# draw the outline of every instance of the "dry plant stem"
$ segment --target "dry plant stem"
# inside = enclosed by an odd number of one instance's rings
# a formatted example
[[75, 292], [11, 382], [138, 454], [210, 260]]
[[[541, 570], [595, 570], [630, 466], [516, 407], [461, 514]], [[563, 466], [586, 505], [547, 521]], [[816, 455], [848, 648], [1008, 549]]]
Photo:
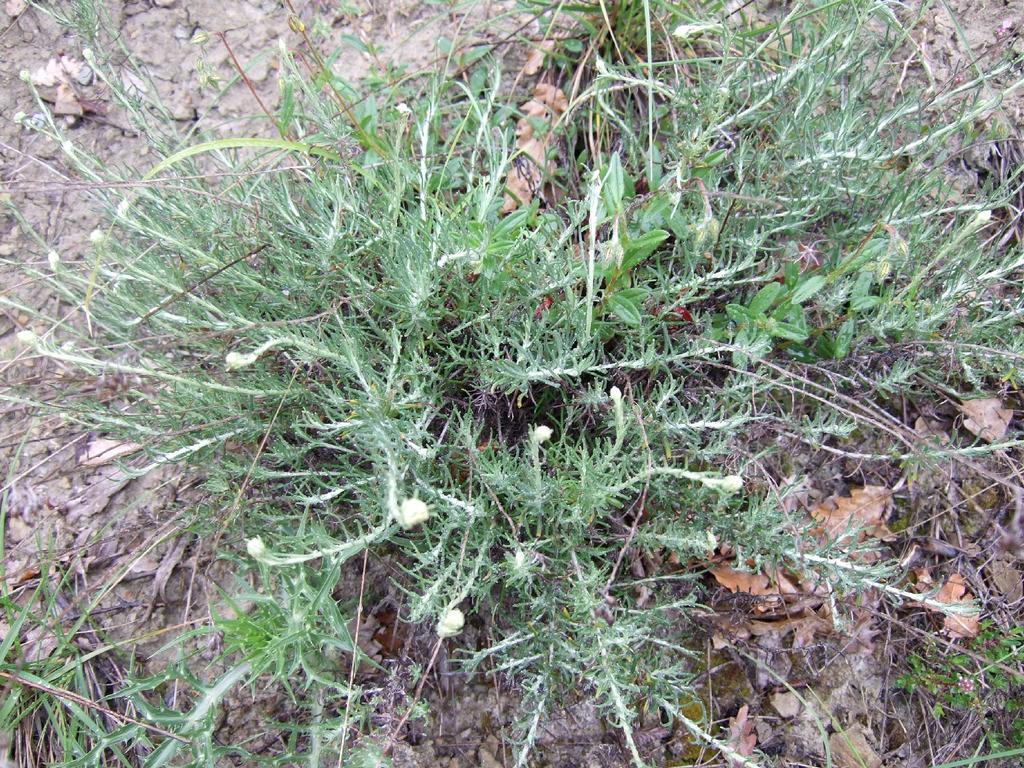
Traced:
[[384, 760], [390, 753], [402, 730], [412, 713], [422, 694], [427, 679], [434, 666], [440, 650], [444, 642], [443, 638], [437, 637], [428, 664], [424, 669], [415, 690], [412, 701], [400, 720], [388, 736], [382, 748], [382, 757], [377, 763], [375, 768], [381, 768]]
[[[227, 40], [226, 32], [220, 31], [215, 33], [220, 39], [230, 57], [237, 72], [240, 77], [244, 82], [250, 93], [258, 104], [272, 125], [277, 124], [272, 113], [262, 99], [245, 71], [244, 67], [239, 62], [233, 50]], [[287, 139], [288, 135], [283, 131], [279, 129], [279, 133], [281, 137]]]
[[36, 682], [0, 669], [0, 677], [9, 681], [14, 684], [23, 685], [52, 695], [59, 699], [70, 701], [98, 712], [117, 720], [134, 724], [159, 735], [187, 744], [192, 745], [191, 740], [174, 733], [124, 714], [109, 709], [87, 698], [73, 692]]
[[233, 522], [241, 507], [241, 501], [251, 480], [252, 474], [266, 446], [278, 417], [290, 391], [299, 373], [299, 367], [295, 365], [290, 379], [284, 393], [278, 402], [273, 415], [266, 429], [248, 470], [240, 485], [230, 509], [217, 533], [214, 538], [212, 547], [215, 552], [224, 533]]
[[82, 433], [77, 436], [53, 452], [46, 455], [45, 457], [23, 471], [3, 485], [0, 489], [0, 494], [4, 493], [16, 484], [55, 457], [55, 456], [73, 446], [77, 443], [88, 437], [88, 433]]
[[354, 646], [350, 666], [348, 681], [348, 691], [342, 728], [342, 733], [337, 766], [340, 768], [344, 763], [344, 757], [347, 741], [348, 725], [350, 717], [352, 692], [358, 661], [359, 648], [358, 643], [365, 590], [365, 581], [369, 552], [367, 548], [363, 553], [358, 600], [356, 611], [354, 638]]
[[647, 459], [647, 471], [643, 489], [635, 506], [637, 507], [636, 515], [623, 546], [620, 548], [611, 572], [605, 585], [604, 592], [607, 595], [615, 581], [626, 552], [636, 534], [645, 512], [645, 504], [649, 488], [650, 479], [653, 475], [653, 463], [649, 448], [649, 440], [644, 426], [642, 413], [634, 406], [634, 413], [637, 419], [637, 423], [643, 437]]
[[351, 106], [335, 85], [333, 75], [319, 51], [309, 36], [306, 26], [302, 21], [293, 4], [292, 0], [284, 0], [294, 22], [289, 21], [291, 27], [301, 35], [306, 45], [307, 49], [317, 65], [336, 102], [348, 121], [350, 126], [366, 148], [372, 148], [383, 157], [388, 157], [388, 150], [377, 138], [366, 132], [352, 110]]
[[1024, 675], [1024, 669], [1011, 667], [1003, 662], [994, 660], [976, 652], [962, 644], [958, 644], [946, 638], [935, 632], [927, 632], [919, 629], [906, 622], [902, 622], [883, 612], [863, 606], [877, 617], [883, 618], [888, 622], [895, 625], [920, 637], [937, 642], [945, 646], [948, 650], [967, 655], [984, 666], [997, 669], [1013, 677]]
[[154, 308], [140, 318], [140, 324], [159, 312], [163, 311], [176, 302], [200, 288], [219, 275], [242, 261], [246, 261], [257, 255], [266, 249], [269, 245], [263, 244], [216, 269], [202, 279], [194, 283], [178, 293], [173, 295], [160, 305]]
[[[890, 434], [912, 451], [925, 440], [885, 411], [879, 411], [883, 418], [876, 417], [864, 404], [849, 396], [827, 388], [793, 371], [785, 369], [767, 360], [761, 359], [757, 363], [767, 367], [784, 377], [797, 380], [808, 387], [823, 391], [828, 397], [816, 394], [808, 389], [803, 389], [779, 382], [774, 383], [797, 394], [809, 397], [856, 419], [860, 419]], [[1021, 498], [1022, 489], [1015, 484], [956, 452], [950, 452], [949, 457], [993, 481], [1011, 490], [1017, 498]], [[711, 365], [744, 375], [765, 378], [755, 372], [743, 370], [715, 361], [708, 361]], [[849, 410], [836, 405], [828, 398], [837, 398], [848, 404]]]

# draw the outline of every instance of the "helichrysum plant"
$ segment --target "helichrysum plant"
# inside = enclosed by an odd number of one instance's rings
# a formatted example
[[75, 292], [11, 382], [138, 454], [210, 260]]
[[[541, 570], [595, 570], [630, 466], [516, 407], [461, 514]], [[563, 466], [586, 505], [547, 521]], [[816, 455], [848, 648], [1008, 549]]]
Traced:
[[[634, 733], [652, 714], [730, 750], [680, 709], [694, 671], [687, 645], [697, 571], [666, 564], [699, 562], [725, 544], [751, 566], [794, 559], [840, 592], [885, 579], [880, 569], [853, 567], [835, 552], [802, 552], [764, 473], [781, 445], [825, 445], [865, 425], [840, 395], [879, 400], [913, 386], [921, 370], [964, 388], [1014, 374], [1021, 352], [1020, 249], [986, 245], [1009, 186], [973, 200], [955, 200], [941, 169], [951, 141], [999, 106], [979, 77], [925, 98], [907, 95], [890, 106], [874, 97], [906, 35], [889, 2], [798, 3], [773, 25], [747, 26], [713, 8], [701, 17], [654, 1], [624, 3], [639, 24], [608, 29], [584, 8], [548, 67], [549, 78], [567, 83], [579, 66], [586, 74], [550, 145], [558, 160], [535, 201], [502, 215], [506, 178], [516, 162], [515, 104], [500, 58], [478, 57], [463, 78], [428, 78], [420, 92], [382, 91], [358, 101], [336, 76], [306, 70], [282, 48], [280, 106], [263, 138], [179, 139], [130, 94], [95, 42], [91, 58], [111, 90], [167, 157], [158, 167], [120, 173], [85, 153], [53, 121], [36, 128], [56, 140], [109, 215], [80, 271], [53, 260], [47, 279], [78, 312], [75, 324], [42, 316], [22, 338], [27, 350], [92, 374], [130, 374], [140, 385], [103, 405], [81, 398], [61, 404], [66, 417], [107, 435], [143, 444], [148, 465], [184, 461], [203, 473], [208, 500], [194, 521], [256, 586], [234, 596], [249, 607], [222, 621], [233, 686], [276, 678], [305, 713], [303, 738], [282, 742], [280, 763], [385, 753], [393, 734], [369, 718], [369, 699], [348, 675], [357, 595], [337, 596], [367, 552], [388, 562], [392, 583], [369, 588], [401, 596], [401, 617], [470, 669], [496, 670], [516, 694], [517, 764], [525, 765], [549, 711], [582, 696], [595, 701], [638, 766], [646, 760]], [[198, 761], [245, 750], [199, 737], [226, 688], [193, 670], [173, 669], [198, 685], [190, 710], [158, 711], [143, 680], [128, 693], [161, 722], [189, 736], [189, 745], [131, 732]], [[641, 577], [632, 566], [643, 553], [658, 553], [663, 566]], [[581, 39], [590, 34], [600, 55], [580, 61]], [[543, 32], [558, 14], [536, 7]]]

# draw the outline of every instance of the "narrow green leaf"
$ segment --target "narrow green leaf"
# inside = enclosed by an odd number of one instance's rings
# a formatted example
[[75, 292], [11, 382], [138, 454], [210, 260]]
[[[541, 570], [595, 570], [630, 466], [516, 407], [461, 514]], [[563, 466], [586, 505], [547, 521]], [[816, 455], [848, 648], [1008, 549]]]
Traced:
[[608, 309], [621, 320], [625, 323], [632, 326], [639, 326], [643, 320], [638, 306], [627, 298], [623, 297], [622, 292], [618, 292], [611, 295], [608, 300]]
[[786, 322], [776, 322], [771, 329], [771, 334], [774, 336], [798, 342], [808, 339], [808, 334], [806, 330], [792, 323]]
[[613, 153], [603, 180], [601, 191], [602, 197], [610, 214], [619, 209], [625, 192], [624, 173], [618, 153]]
[[753, 320], [755, 316], [744, 306], [736, 304], [727, 304], [725, 308], [726, 313], [731, 320], [739, 324], [743, 324], [748, 323]]
[[634, 239], [622, 238], [623, 253], [623, 269], [628, 270], [640, 263], [654, 252], [670, 235], [667, 231], [660, 229], [654, 229]]
[[822, 276], [817, 275], [809, 278], [797, 286], [791, 295], [790, 300], [793, 304], [798, 305], [803, 303], [818, 293], [821, 289], [825, 287], [827, 280]]
[[783, 286], [775, 282], [771, 282], [761, 288], [751, 301], [748, 308], [751, 313], [755, 315], [764, 315], [771, 307], [775, 302], [779, 295], [783, 290]]
[[278, 139], [247, 137], [214, 140], [188, 147], [167, 157], [156, 165], [141, 178], [148, 181], [163, 171], [188, 158], [203, 153], [226, 149], [247, 148], [252, 147], [284, 150], [297, 152], [313, 156], [318, 156], [337, 161], [340, 160], [340, 156], [331, 150], [313, 145]]

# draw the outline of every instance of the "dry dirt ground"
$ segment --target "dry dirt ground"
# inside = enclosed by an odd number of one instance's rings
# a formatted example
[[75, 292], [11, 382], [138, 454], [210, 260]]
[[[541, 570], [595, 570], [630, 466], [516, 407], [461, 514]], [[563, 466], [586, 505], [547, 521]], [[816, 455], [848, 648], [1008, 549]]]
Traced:
[[[193, 481], [169, 469], [132, 480], [108, 465], [88, 467], [96, 449], [95, 436], [24, 405], [7, 403], [0, 422], [0, 468], [7, 497], [4, 576], [10, 586], [31, 584], [45, 558], [57, 563], [71, 575], [62, 597], [66, 614], [75, 613], [77, 596], [109, 586], [102, 622], [112, 637], [140, 637], [206, 620], [206, 603], [216, 581], [230, 577], [205, 567], [209, 553], [183, 529]], [[80, 65], [81, 45], [45, 13], [18, 0], [7, 0], [0, 15], [0, 194], [11, 196], [23, 218], [0, 208], [0, 254], [5, 262], [35, 262], [44, 268], [50, 251], [67, 264], [79, 263], [98, 217], [87, 188], [69, 178], [56, 146], [11, 120], [18, 111], [31, 116], [39, 110], [18, 72], [41, 73], [53, 59], [75, 69], [77, 94], [85, 115], [64, 117], [73, 140], [113, 164], [147, 165], [147, 145], [103, 99], [103, 90]], [[764, 667], [794, 686], [809, 686], [818, 700], [817, 712], [803, 710], [769, 674], [756, 674], [708, 647], [715, 715], [731, 716], [746, 702], [757, 712], [758, 746], [787, 765], [821, 765], [821, 720], [849, 733], [866, 765], [925, 766], [952, 758], [963, 733], [935, 735], [929, 755], [920, 751], [929, 718], [898, 697], [883, 655], [848, 654], [843, 647], [829, 647], [797, 657], [764, 649]], [[275, 0], [108, 0], [104, 5], [121, 44], [149, 69], [155, 87], [181, 127], [238, 133], [257, 110], [250, 92], [239, 84], [218, 99], [202, 82], [212, 72], [229, 81], [235, 74], [232, 55], [245, 64], [249, 81], [271, 106], [277, 89], [272, 52], [279, 38], [292, 38], [286, 10]], [[463, 17], [410, 1], [313, 2], [299, 5], [300, 14], [319, 32], [325, 48], [340, 50], [335, 69], [356, 80], [386, 60], [417, 70], [435, 61], [439, 30], [457, 28]], [[911, 82], [944, 81], [1011, 46], [1024, 48], [1024, 8], [1018, 0], [950, 0], [925, 15], [912, 34], [917, 51], [894, 90]], [[501, 695], [488, 682], [437, 686], [432, 695], [440, 715], [425, 726], [419, 744], [398, 755], [398, 762], [450, 766], [503, 765], [508, 755], [500, 736]], [[61, 369], [19, 358], [14, 335], [31, 323], [27, 313], [0, 313], [0, 385], [30, 382], [41, 399], [57, 398], [65, 387], [85, 385], [101, 396], [115, 397], [119, 388], [137, 384], [123, 379], [69, 381]], [[620, 744], [592, 713], [581, 709], [547, 725], [546, 764], [617, 766], [624, 760]], [[0, 276], [2, 291], [60, 318], [68, 309], [8, 266]], [[251, 701], [224, 714], [224, 739], [259, 728], [255, 720], [274, 705]], [[1024, 121], [1024, 93], [1018, 93], [1001, 110], [1009, 132], [1020, 134]], [[138, 657], [144, 664], [161, 644], [161, 634], [138, 643]], [[345, 42], [352, 38], [375, 43], [377, 60]], [[969, 178], [985, 162], [999, 162], [987, 156], [961, 169]], [[27, 653], [39, 657], [49, 651], [41, 635]], [[190, 42], [199, 31], [214, 36], [202, 47]], [[53, 86], [39, 86], [44, 99], [58, 98]], [[0, 749], [12, 737], [0, 733]], [[216, 36], [223, 31], [231, 52]]]

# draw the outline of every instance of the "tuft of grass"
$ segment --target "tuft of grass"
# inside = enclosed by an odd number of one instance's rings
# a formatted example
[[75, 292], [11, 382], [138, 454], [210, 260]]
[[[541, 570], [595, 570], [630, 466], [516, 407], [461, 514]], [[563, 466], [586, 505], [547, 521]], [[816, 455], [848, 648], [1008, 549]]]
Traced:
[[[562, 40], [545, 75], [566, 89], [571, 106], [556, 129], [557, 169], [534, 204], [502, 217], [504, 181], [515, 158], [514, 105], [499, 58], [468, 59], [465, 79], [436, 78], [350, 102], [351, 85], [327, 70], [308, 75], [291, 50], [281, 50], [281, 101], [267, 134], [177, 146], [167, 128], [152, 133], [165, 159], [152, 168], [121, 172], [82, 151], [52, 118], [35, 128], [56, 141], [109, 216], [94, 238], [87, 268], [36, 272], [72, 309], [66, 317], [35, 313], [25, 351], [92, 375], [125, 374], [141, 384], [108, 402], [69, 396], [58, 407], [71, 422], [146, 447], [134, 471], [186, 461], [204, 476], [207, 501], [193, 524], [244, 583], [211, 628], [224, 636], [224, 657], [208, 670], [182, 662], [108, 693], [175, 738], [135, 725], [87, 730], [53, 762], [95, 764], [129, 742], [152, 765], [232, 759], [264, 764], [380, 763], [395, 743], [440, 652], [467, 671], [493, 670], [516, 692], [516, 765], [526, 765], [551, 710], [584, 697], [618, 730], [635, 765], [649, 760], [637, 732], [657, 720], [691, 732], [742, 764], [753, 764], [682, 711], [696, 671], [688, 628], [700, 607], [697, 563], [725, 544], [753, 568], [782, 562], [826, 583], [835, 599], [871, 584], [901, 594], [885, 566], [853, 566], [842, 551], [812, 551], [777, 503], [785, 452], [800, 444], [843, 453], [843, 438], [871, 432], [879, 460], [923, 463], [941, 455], [963, 461], [1020, 445], [1016, 438], [982, 448], [925, 444], [892, 413], [896, 399], [923, 396], [937, 383], [958, 394], [1017, 382], [1023, 351], [1020, 245], [995, 246], [1015, 179], [965, 200], [955, 195], [943, 171], [956, 139], [999, 105], [982, 94], [990, 74], [888, 105], [876, 98], [907, 35], [890, 4], [868, 0], [798, 4], [773, 23], [745, 23], [713, 4], [699, 12], [636, 1], [535, 7], [544, 33]], [[416, 692], [404, 711], [382, 721], [357, 669], [372, 666], [354, 640], [359, 605], [393, 598], [424, 649], [411, 673]], [[216, 709], [237, 685], [260, 686], [282, 685], [293, 713], [271, 755], [214, 739]], [[96, 49], [90, 59], [139, 125], [161, 121]], [[355, 589], [352, 576], [371, 559], [387, 562], [386, 579]], [[191, 689], [175, 709], [159, 693], [174, 679]], [[0, 727], [11, 727], [19, 715], [7, 708]], [[657, 560], [642, 577], [644, 553]]]

